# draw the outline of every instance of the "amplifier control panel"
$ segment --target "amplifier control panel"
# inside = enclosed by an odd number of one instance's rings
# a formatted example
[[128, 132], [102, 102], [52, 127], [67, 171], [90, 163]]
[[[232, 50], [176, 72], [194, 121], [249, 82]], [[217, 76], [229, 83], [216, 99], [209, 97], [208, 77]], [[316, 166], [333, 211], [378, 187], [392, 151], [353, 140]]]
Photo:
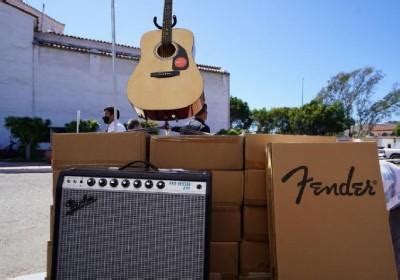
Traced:
[[121, 191], [144, 192], [180, 193], [197, 194], [206, 194], [206, 182], [185, 181], [165, 180], [125, 178], [97, 177], [75, 176], [65, 176], [62, 187], [68, 189], [87, 189], [111, 191]]

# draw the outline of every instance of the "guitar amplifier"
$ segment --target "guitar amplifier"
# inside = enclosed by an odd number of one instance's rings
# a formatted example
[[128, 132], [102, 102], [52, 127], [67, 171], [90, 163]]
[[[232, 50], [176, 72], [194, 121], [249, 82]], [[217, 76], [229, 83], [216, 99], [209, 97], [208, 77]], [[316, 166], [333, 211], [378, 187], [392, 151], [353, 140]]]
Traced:
[[208, 279], [210, 207], [211, 191], [211, 176], [209, 172], [193, 171], [163, 170], [151, 171], [133, 169], [130, 171], [103, 168], [99, 169], [73, 169], [65, 170], [60, 173], [56, 190], [54, 235], [53, 233], [52, 279]]

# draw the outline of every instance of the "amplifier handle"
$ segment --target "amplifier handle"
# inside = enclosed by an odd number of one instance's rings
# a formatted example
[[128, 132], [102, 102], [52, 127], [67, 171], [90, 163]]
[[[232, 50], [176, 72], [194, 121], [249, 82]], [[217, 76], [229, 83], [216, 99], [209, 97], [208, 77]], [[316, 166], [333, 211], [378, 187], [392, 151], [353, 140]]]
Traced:
[[[133, 161], [119, 168], [119, 170], [122, 170], [128, 168], [126, 167], [137, 168], [145, 168], [147, 170], [151, 169], [155, 170], [159, 170], [157, 169], [159, 168], [147, 161]], [[137, 165], [140, 164], [140, 166]]]

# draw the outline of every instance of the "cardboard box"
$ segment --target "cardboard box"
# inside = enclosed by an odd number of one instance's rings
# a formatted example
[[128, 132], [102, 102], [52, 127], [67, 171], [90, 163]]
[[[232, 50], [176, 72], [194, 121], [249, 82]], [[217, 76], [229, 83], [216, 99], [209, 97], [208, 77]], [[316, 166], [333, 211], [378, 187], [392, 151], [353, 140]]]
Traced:
[[150, 162], [160, 168], [178, 168], [200, 170], [243, 170], [243, 137], [239, 136], [195, 136], [164, 136], [152, 137], [150, 143]]
[[46, 272], [46, 277], [47, 279], [51, 279], [52, 261], [52, 249], [53, 251], [52, 243], [53, 242], [49, 241], [47, 243], [47, 258], [46, 267], [47, 271]]
[[49, 237], [50, 235], [50, 240], [53, 240], [53, 232], [55, 221], [55, 209], [54, 205], [51, 205], [50, 208], [50, 233]]
[[249, 134], [245, 136], [245, 169], [261, 169], [265, 170], [266, 162], [266, 148], [269, 143], [287, 143], [291, 142], [302, 143], [336, 143], [336, 137], [324, 136], [316, 136], [294, 135], [281, 135], [259, 134]]
[[241, 206], [243, 202], [243, 186], [244, 182], [243, 175], [243, 171], [212, 171], [212, 206]]
[[128, 132], [124, 133], [81, 133], [77, 134], [69, 133], [56, 133], [52, 135], [52, 168], [57, 169], [70, 165], [103, 165], [110, 166], [114, 165], [118, 166], [134, 161], [143, 161], [147, 160], [148, 134], [141, 132]]
[[397, 279], [396, 269], [381, 178], [375, 143], [297, 144], [280, 144], [276, 143], [269, 146], [268, 171], [272, 186], [268, 191], [270, 211], [270, 251], [275, 279], [347, 279], [351, 280], [386, 279]]
[[245, 171], [244, 196], [244, 205], [251, 206], [266, 206], [267, 202], [266, 191], [266, 177], [265, 170], [253, 169], [249, 169]]
[[[254, 273], [270, 273], [270, 264], [269, 255], [268, 251], [269, 251], [268, 243], [264, 242], [250, 242], [243, 240], [240, 245], [240, 274], [244, 275]], [[295, 279], [304, 279], [302, 278], [292, 278]]]
[[214, 274], [214, 276], [218, 276], [218, 274], [223, 275], [234, 275], [238, 276], [239, 272], [239, 243], [235, 242], [211, 242], [210, 249], [210, 272]]
[[74, 166], [121, 166], [133, 161], [146, 161], [149, 138], [148, 134], [141, 132], [128, 132], [124, 133], [56, 133], [52, 134], [52, 158], [53, 180], [53, 195], [59, 172], [62, 169]]
[[272, 273], [247, 273], [249, 274], [241, 275], [240, 274], [239, 280], [269, 280], [273, 279], [273, 277]]
[[238, 275], [236, 274], [231, 274], [221, 273], [213, 272], [209, 274], [209, 280], [236, 280], [238, 279]]
[[243, 206], [243, 239], [250, 241], [259, 241], [268, 242], [268, 231], [267, 224], [268, 218], [267, 207]]
[[220, 206], [212, 208], [211, 219], [211, 241], [218, 242], [236, 242], [241, 240], [241, 208], [237, 206], [234, 207], [230, 206]]

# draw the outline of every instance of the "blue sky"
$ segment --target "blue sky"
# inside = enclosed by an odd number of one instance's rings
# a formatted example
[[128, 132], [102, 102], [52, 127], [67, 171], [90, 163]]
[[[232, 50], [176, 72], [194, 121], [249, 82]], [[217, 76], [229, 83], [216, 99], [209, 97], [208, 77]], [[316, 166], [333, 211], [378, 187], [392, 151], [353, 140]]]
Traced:
[[[376, 89], [376, 98], [384, 96], [396, 82], [400, 83], [400, 1], [396, 0], [332, 0], [328, 1], [310, 0], [174, 0], [174, 13], [178, 18], [177, 27], [190, 29], [194, 33], [196, 44], [196, 63], [221, 66], [231, 73], [231, 95], [238, 97], [247, 102], [251, 108], [294, 106], [301, 105], [302, 80], [304, 77], [304, 103], [309, 102], [332, 76], [342, 71], [351, 71], [368, 65], [384, 72], [385, 76]], [[47, 14], [66, 24], [65, 33], [100, 40], [111, 41], [111, 31], [110, 0], [56, 0], [26, 0], [27, 3], [41, 10], [43, 2]], [[140, 38], [144, 32], [154, 29], [152, 17], [157, 15], [161, 23], [164, 0], [116, 0], [116, 33], [117, 43], [139, 46]]]

